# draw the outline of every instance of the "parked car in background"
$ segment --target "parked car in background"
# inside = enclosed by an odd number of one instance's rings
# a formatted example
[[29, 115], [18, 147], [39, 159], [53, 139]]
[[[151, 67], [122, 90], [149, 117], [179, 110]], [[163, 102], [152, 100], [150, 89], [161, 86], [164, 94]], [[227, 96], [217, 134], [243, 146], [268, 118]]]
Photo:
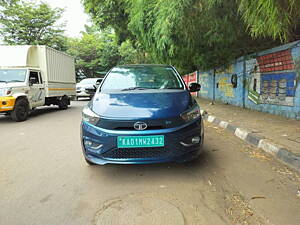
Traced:
[[91, 99], [94, 95], [96, 90], [101, 83], [103, 79], [104, 78], [87, 78], [80, 81], [80, 82], [76, 84], [76, 96], [77, 100], [82, 97], [87, 97]]
[[47, 105], [56, 105], [61, 109], [67, 109], [70, 104], [70, 99], [75, 98], [76, 94], [75, 87], [76, 82], [75, 71], [74, 58], [64, 53], [45, 46], [35, 46], [26, 45], [22, 46], [0, 46], [0, 114], [6, 114], [16, 121], [23, 121], [27, 119], [29, 112], [37, 107]]
[[200, 85], [196, 83], [191, 83], [187, 88], [179, 74], [174, 67], [161, 65], [130, 65], [115, 67], [107, 74], [93, 99], [83, 110], [83, 118], [81, 126], [81, 139], [84, 157], [89, 164], [97, 164], [101, 165], [109, 163], [124, 164], [133, 164], [156, 163], [173, 161], [178, 162], [183, 162], [192, 160], [198, 157], [203, 150], [202, 148], [204, 137], [204, 128], [199, 106], [190, 93], [200, 91]]

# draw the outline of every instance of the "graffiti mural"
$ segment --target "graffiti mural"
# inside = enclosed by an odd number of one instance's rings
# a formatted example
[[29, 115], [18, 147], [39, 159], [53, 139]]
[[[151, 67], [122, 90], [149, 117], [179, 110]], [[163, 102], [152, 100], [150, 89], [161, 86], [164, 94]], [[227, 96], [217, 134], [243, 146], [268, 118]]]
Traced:
[[[234, 73], [234, 69], [233, 65], [231, 65], [226, 68], [221, 68], [216, 70], [216, 79], [218, 80], [217, 83], [217, 87], [219, 90], [219, 91], [223, 92], [226, 97], [234, 98], [234, 92], [232, 84], [230, 79], [232, 74]], [[227, 77], [221, 76], [223, 75], [230, 75], [230, 77], [226, 76]]]
[[224, 77], [219, 79], [218, 86], [219, 90], [223, 92], [226, 97], [230, 97], [232, 98], [234, 97], [234, 93], [231, 81], [230, 80], [228, 77]]
[[250, 79], [248, 97], [250, 100], [257, 104], [274, 104], [281, 105], [294, 106], [294, 100], [296, 88], [297, 87], [295, 65], [291, 54], [291, 50], [285, 50], [277, 52], [260, 56], [255, 59], [248, 60], [246, 63], [246, 68], [250, 75]]
[[209, 85], [209, 76], [211, 76], [207, 73], [200, 73], [199, 76], [199, 83], [201, 86], [201, 88], [200, 93], [204, 95], [208, 95], [210, 86]]

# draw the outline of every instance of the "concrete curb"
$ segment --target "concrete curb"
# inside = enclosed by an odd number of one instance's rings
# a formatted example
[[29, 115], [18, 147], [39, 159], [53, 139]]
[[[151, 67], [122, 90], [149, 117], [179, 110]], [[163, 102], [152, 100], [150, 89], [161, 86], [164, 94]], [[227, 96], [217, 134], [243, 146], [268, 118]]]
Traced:
[[252, 133], [242, 128], [236, 126], [226, 121], [223, 121], [216, 117], [212, 115], [208, 115], [207, 111], [201, 110], [201, 114], [203, 118], [207, 120], [210, 123], [212, 123], [228, 131], [244, 141], [256, 147], [261, 149], [266, 152], [274, 156], [274, 157], [288, 166], [300, 172], [300, 155], [295, 154], [281, 146], [277, 144], [272, 143], [272, 141], [258, 135]]

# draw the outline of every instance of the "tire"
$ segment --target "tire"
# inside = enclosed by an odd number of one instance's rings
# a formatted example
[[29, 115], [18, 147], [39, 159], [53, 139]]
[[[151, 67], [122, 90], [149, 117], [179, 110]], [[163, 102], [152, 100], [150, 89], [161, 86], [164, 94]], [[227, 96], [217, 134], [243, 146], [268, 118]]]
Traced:
[[68, 104], [69, 102], [67, 97], [63, 97], [60, 101], [59, 99], [58, 105], [59, 109], [64, 110], [66, 110], [68, 108]]
[[15, 122], [20, 122], [24, 121], [28, 118], [29, 110], [29, 105], [28, 101], [24, 98], [22, 98], [17, 100], [14, 108], [12, 112], [11, 111], [11, 116], [12, 120], [17, 121]]

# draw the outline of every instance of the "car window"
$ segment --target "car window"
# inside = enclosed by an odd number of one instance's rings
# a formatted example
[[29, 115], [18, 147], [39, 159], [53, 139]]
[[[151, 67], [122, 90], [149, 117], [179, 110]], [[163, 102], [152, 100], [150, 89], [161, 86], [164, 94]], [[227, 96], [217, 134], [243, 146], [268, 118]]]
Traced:
[[176, 73], [175, 73], [174, 69], [170, 67], [152, 66], [151, 67], [147, 66], [144, 67], [117, 67], [111, 70], [104, 81], [103, 85], [101, 86], [101, 90], [114, 90], [132, 88], [138, 87], [148, 89], [185, 89], [183, 84]]
[[39, 77], [38, 72], [32, 71], [30, 71], [29, 80], [32, 84], [39, 84], [40, 80], [39, 82]]

